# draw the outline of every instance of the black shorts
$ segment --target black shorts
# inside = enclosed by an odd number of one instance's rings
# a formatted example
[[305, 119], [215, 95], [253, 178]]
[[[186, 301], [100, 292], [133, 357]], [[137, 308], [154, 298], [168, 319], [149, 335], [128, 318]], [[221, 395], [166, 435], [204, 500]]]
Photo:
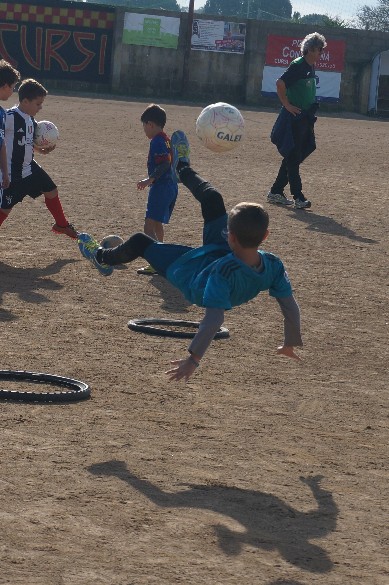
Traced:
[[1, 192], [0, 190], [0, 209], [12, 209], [15, 205], [23, 200], [27, 195], [34, 199], [35, 199], [44, 193], [50, 192], [56, 189], [56, 185], [45, 171], [34, 160], [32, 163], [32, 174], [23, 179], [13, 182], [12, 180], [9, 187]]

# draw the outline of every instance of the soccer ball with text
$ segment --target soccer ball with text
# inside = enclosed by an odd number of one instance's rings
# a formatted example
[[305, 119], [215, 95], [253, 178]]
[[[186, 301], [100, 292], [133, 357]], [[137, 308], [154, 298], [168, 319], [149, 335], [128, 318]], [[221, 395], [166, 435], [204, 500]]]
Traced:
[[203, 109], [196, 122], [196, 133], [199, 138], [206, 148], [216, 153], [220, 153], [229, 151], [235, 148], [242, 142], [244, 135], [244, 118], [237, 108], [227, 103], [219, 102], [209, 105]]
[[48, 148], [56, 145], [59, 137], [59, 133], [58, 129], [55, 124], [49, 121], [45, 120], [37, 122], [34, 134], [34, 144], [41, 148]]

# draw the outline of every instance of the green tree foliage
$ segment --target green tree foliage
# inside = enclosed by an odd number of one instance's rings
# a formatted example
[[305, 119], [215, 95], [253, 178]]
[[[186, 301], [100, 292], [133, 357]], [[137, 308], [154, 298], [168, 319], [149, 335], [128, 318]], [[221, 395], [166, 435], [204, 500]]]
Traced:
[[131, 6], [135, 8], [146, 8], [161, 9], [171, 11], [181, 11], [180, 7], [176, 0], [127, 0], [127, 3]]
[[205, 14], [235, 17], [268, 20], [286, 20], [291, 19], [292, 13], [292, 6], [290, 0], [206, 0], [203, 13]]
[[378, 7], [370, 7], [367, 5], [362, 6], [357, 15], [357, 21], [361, 28], [387, 32], [389, 32], [389, 0], [378, 0]]
[[181, 10], [177, 0], [90, 0], [91, 3], [96, 3], [108, 5], [113, 6], [123, 6], [128, 8], [151, 9], [155, 9], [180, 12]]
[[348, 23], [337, 16], [331, 16], [323, 14], [313, 13], [308, 15], [302, 16], [298, 13], [294, 13], [292, 20], [297, 23], [302, 24], [321, 25], [319, 26], [331, 27], [346, 28], [348, 27]]

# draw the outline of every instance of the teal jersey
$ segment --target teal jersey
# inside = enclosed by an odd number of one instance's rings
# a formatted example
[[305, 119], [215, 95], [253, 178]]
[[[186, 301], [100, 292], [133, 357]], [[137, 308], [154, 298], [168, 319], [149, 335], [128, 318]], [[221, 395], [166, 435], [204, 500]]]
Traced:
[[167, 270], [166, 277], [175, 286], [180, 289], [188, 301], [200, 307], [229, 309], [247, 302], [263, 291], [269, 290], [270, 295], [276, 297], [287, 297], [292, 295], [292, 288], [282, 262], [278, 257], [270, 253], [258, 250], [262, 260], [262, 271], [258, 272], [239, 260], [225, 245], [209, 244], [204, 246], [190, 250], [171, 264]]
[[291, 62], [291, 63], [286, 71], [280, 78], [284, 81], [286, 88], [286, 92], [288, 99], [291, 104], [304, 110], [308, 110], [312, 104], [316, 102], [316, 80], [314, 67], [308, 64], [304, 57], [300, 57]]

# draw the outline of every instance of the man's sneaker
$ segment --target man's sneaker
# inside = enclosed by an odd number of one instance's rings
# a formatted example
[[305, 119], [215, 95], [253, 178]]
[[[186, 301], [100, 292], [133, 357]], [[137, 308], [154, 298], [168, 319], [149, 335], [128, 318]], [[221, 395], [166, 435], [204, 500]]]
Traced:
[[137, 271], [138, 274], [149, 275], [156, 275], [159, 273], [150, 265], [147, 266], [139, 269]]
[[186, 163], [188, 166], [190, 163], [190, 148], [188, 140], [184, 132], [180, 130], [174, 131], [171, 137], [172, 159], [172, 167], [175, 178], [177, 182], [181, 182], [177, 170], [177, 165], [179, 162]]
[[268, 203], [274, 204], [285, 205], [293, 205], [293, 200], [287, 198], [284, 193], [279, 193], [275, 194], [270, 191], [268, 192], [267, 199]]
[[57, 225], [59, 224], [54, 224], [52, 227], [52, 231], [57, 234], [63, 234], [71, 238], [72, 239], [77, 239], [79, 234], [77, 232], [72, 224], [66, 224], [68, 225], [64, 227]]
[[114, 269], [113, 267], [103, 263], [99, 263], [96, 259], [96, 253], [100, 246], [99, 242], [96, 241], [93, 237], [86, 233], [79, 233], [78, 236], [78, 245], [81, 252], [84, 257], [91, 261], [94, 267], [104, 276], [108, 276], [112, 274]]
[[299, 197], [294, 200], [294, 205], [296, 209], [309, 209], [311, 206], [311, 202], [308, 200], [303, 196], [301, 197]]

